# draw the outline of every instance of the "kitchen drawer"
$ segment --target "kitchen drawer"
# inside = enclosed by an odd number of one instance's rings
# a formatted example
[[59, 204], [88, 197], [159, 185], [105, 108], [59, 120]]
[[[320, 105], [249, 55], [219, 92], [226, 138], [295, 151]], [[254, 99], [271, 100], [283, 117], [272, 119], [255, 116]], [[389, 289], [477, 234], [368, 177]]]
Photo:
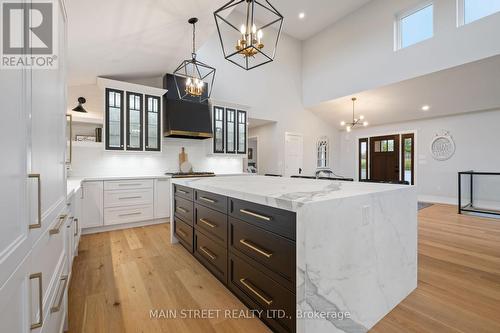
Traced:
[[[32, 283], [32, 293], [37, 297], [41, 294], [44, 300], [48, 298], [50, 290], [51, 281], [56, 278], [55, 276], [58, 270], [65, 263], [63, 261], [66, 253], [64, 236], [66, 235], [66, 221], [68, 217], [65, 215], [60, 215], [48, 228], [41, 237], [34, 245], [31, 256], [32, 256], [30, 272], [33, 274], [41, 273], [42, 289], [40, 294], [38, 283], [39, 282], [36, 277]], [[33, 313], [38, 313], [38, 310], [34, 310]]]
[[227, 215], [222, 213], [200, 205], [201, 204], [195, 204], [195, 213], [194, 224], [196, 229], [201, 231], [220, 243], [222, 246], [226, 247], [227, 233]]
[[230, 251], [236, 250], [253, 259], [284, 278], [288, 282], [286, 286], [290, 289], [295, 288], [296, 253], [296, 247], [294, 242], [265, 230], [256, 227], [247, 223], [233, 218], [229, 218], [229, 247]]
[[153, 204], [153, 188], [149, 188], [145, 189], [121, 190], [108, 191], [104, 191], [104, 208], [115, 207], [127, 206], [134, 205], [149, 205]]
[[139, 206], [134, 206], [111, 208], [106, 208], [104, 211], [104, 225], [112, 225], [125, 223], [129, 223], [141, 221], [150, 220], [154, 218], [153, 211], [153, 205], [137, 205]]
[[174, 185], [174, 195], [188, 200], [193, 201], [194, 197], [194, 190], [191, 188], [179, 185], [175, 184], [177, 185]]
[[249, 202], [237, 199], [230, 198], [229, 201], [230, 207], [229, 214], [234, 217], [259, 227], [273, 232], [277, 234], [288, 238], [294, 240], [296, 239], [296, 214], [293, 212]]
[[175, 197], [174, 200], [174, 209], [175, 215], [182, 219], [185, 222], [192, 226], [193, 224], [194, 207], [193, 202], [190, 201], [179, 197]]
[[180, 243], [191, 253], [193, 253], [193, 227], [185, 223], [180, 219], [176, 217], [174, 217], [174, 232]]
[[[229, 271], [228, 284], [231, 290], [251, 309], [255, 309], [264, 310], [262, 319], [266, 322], [277, 332], [295, 332], [295, 317], [296, 299], [295, 295], [275, 281], [242, 259], [230, 253], [229, 258]], [[283, 312], [286, 318], [278, 318], [283, 316]]]
[[195, 230], [194, 247], [194, 256], [208, 269], [220, 280], [225, 284], [227, 284], [227, 249], [221, 246], [197, 230]]
[[44, 315], [45, 316], [43, 325], [40, 333], [47, 333], [62, 332], [62, 330], [67, 309], [67, 298], [69, 283], [69, 278], [67, 274], [68, 270], [70, 270], [66, 264], [61, 270], [57, 272], [57, 278], [52, 286], [49, 300], [46, 305]]
[[195, 190], [195, 194], [194, 198], [195, 202], [199, 204], [210, 208], [218, 211], [222, 213], [227, 214], [227, 197], [220, 195], [198, 190]]
[[104, 191], [113, 190], [136, 189], [153, 188], [153, 179], [138, 179], [134, 180], [126, 180], [108, 181], [104, 181]]

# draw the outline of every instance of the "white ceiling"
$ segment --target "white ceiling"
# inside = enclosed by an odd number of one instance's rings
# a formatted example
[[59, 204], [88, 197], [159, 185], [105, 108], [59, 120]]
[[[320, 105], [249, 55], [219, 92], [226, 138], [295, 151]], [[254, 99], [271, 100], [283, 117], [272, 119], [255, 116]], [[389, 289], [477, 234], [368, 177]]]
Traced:
[[[372, 0], [269, 0], [272, 5], [284, 16], [284, 32], [298, 39], [304, 40], [312, 36], [371, 1]], [[300, 20], [298, 16], [301, 12], [305, 13], [305, 18]]]
[[[190, 56], [191, 48], [191, 27], [186, 21], [191, 17], [196, 16], [201, 20], [197, 25], [197, 45], [201, 46], [216, 30], [213, 13], [218, 8], [227, 2], [227, 0], [93, 0], [78, 1], [67, 1], [68, 21], [68, 29], [69, 85], [90, 84], [94, 83], [97, 76], [111, 77], [117, 79], [131, 79], [158, 76], [174, 70], [182, 61]], [[284, 16], [284, 31], [295, 38], [304, 39], [314, 34], [365, 4], [370, 0], [269, 0]], [[301, 11], [307, 15], [303, 20], [299, 20], [298, 15]]]
[[186, 21], [191, 17], [196, 16], [201, 20], [197, 25], [197, 46], [202, 45], [215, 30], [213, 12], [228, 0], [92, 0], [78, 1], [67, 1], [68, 26], [69, 85], [86, 84], [94, 84], [97, 76], [105, 76], [122, 79], [157, 76], [174, 70], [185, 59], [190, 57], [192, 28]]
[[[377, 125], [429, 118], [478, 111], [500, 109], [500, 55], [489, 58], [387, 86], [359, 93], [355, 97], [359, 98], [356, 104], [356, 116], [363, 115], [371, 125]], [[340, 122], [352, 120], [352, 95], [324, 103], [310, 110], [340, 129]], [[430, 111], [421, 111], [424, 105], [430, 105]]]

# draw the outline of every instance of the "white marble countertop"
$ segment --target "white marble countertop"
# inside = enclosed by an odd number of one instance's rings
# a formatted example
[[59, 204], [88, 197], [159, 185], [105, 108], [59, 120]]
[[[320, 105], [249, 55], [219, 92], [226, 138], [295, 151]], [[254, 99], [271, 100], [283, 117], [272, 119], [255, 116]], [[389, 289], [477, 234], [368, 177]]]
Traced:
[[309, 203], [340, 199], [356, 196], [399, 190], [411, 187], [412, 186], [402, 185], [356, 182], [323, 180], [277, 177], [254, 176], [250, 179], [246, 176], [227, 176], [229, 177], [195, 178], [189, 178], [173, 179], [173, 183], [248, 201], [262, 204], [293, 211]]

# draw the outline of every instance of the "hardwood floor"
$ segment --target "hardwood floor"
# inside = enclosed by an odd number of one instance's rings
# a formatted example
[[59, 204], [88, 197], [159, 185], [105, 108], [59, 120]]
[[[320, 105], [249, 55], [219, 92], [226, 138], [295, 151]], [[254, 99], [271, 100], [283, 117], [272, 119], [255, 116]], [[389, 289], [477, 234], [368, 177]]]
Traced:
[[500, 333], [500, 220], [480, 218], [457, 214], [455, 206], [435, 205], [419, 211], [418, 288], [370, 331], [376, 333], [408, 332], [431, 333], [461, 332], [465, 333], [490, 332]]
[[[222, 310], [245, 309], [242, 303], [238, 300], [200, 264], [179, 245], [171, 245], [169, 241], [169, 225], [167, 224], [82, 236], [78, 256], [75, 260], [69, 292], [69, 333], [174, 332], [270, 332], [258, 319], [227, 319], [223, 317], [209, 319], [150, 319], [150, 310], [213, 309]], [[427, 332], [500, 332], [500, 220], [486, 219], [457, 215], [455, 206], [435, 205], [419, 212], [419, 284], [417, 289], [371, 330], [376, 333]]]

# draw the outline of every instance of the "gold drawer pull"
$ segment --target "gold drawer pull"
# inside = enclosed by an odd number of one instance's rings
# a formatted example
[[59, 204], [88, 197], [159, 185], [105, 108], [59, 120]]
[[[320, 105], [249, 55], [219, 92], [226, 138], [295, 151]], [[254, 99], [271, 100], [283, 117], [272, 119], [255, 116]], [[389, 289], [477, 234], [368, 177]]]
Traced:
[[183, 238], [186, 238], [187, 236], [187, 234], [183, 231], [181, 229], [177, 229], [176, 232], [178, 234]]
[[241, 278], [240, 281], [243, 285], [247, 288], [259, 298], [263, 301], [268, 305], [271, 305], [273, 301], [272, 299], [269, 299], [261, 294], [262, 293], [259, 293], [258, 289], [248, 282], [247, 283], [246, 278]]
[[121, 197], [117, 198], [120, 200], [131, 199], [139, 199], [143, 197], [141, 196], [131, 196], [127, 197]]
[[35, 273], [30, 275], [29, 278], [30, 280], [37, 279], [38, 279], [38, 284], [39, 292], [38, 296], [39, 314], [39, 320], [37, 323], [31, 324], [30, 329], [32, 330], [43, 326], [43, 295], [42, 274], [40, 271], [39, 273]]
[[60, 232], [60, 230], [62, 226], [66, 220], [67, 219], [67, 215], [63, 215], [59, 216], [59, 221], [55, 228], [49, 230], [49, 235], [53, 235], [61, 233]]
[[185, 209], [181, 207], [177, 207], [177, 211], [178, 210], [183, 213], [188, 213], [188, 210]]
[[[64, 292], [66, 289], [68, 281], [68, 275], [63, 275], [60, 280], [60, 281], [64, 283], [62, 290], [58, 299], [57, 305], [51, 307], [50, 312], [52, 313], [60, 311], [64, 296]], [[62, 288], [59, 288], [58, 291], [59, 293], [59, 290]]]
[[79, 230], [79, 220], [78, 218], [74, 218], [76, 219], [72, 220], [76, 222], [76, 229], [74, 235], [74, 237], [78, 236]]
[[37, 180], [37, 185], [38, 199], [37, 204], [38, 208], [37, 213], [38, 223], [29, 225], [29, 229], [32, 229], [41, 228], [42, 224], [42, 205], [41, 203], [42, 199], [41, 198], [42, 194], [41, 189], [41, 175], [39, 174], [29, 174], [28, 176], [29, 178], [33, 178]]
[[240, 243], [244, 245], [258, 253], [266, 257], [266, 258], [270, 258], [272, 255], [272, 253], [266, 252], [266, 251], [259, 248], [250, 242], [245, 239], [240, 239]]
[[206, 197], [200, 196], [200, 200], [201, 200], [211, 203], [216, 203], [216, 200], [211, 199]]
[[214, 224], [203, 218], [200, 218], [199, 221], [207, 225], [211, 228], [214, 228], [218, 226]]
[[210, 259], [214, 260], [216, 259], [216, 255], [214, 254], [206, 248], [202, 246], [198, 248], [203, 252], [209, 257], [210, 257]]
[[120, 183], [122, 184], [118, 184], [118, 186], [139, 186], [143, 184], [140, 183]]
[[255, 213], [244, 209], [240, 209], [240, 212], [257, 218], [267, 221], [270, 221], [271, 219], [271, 218], [266, 216]]
[[185, 191], [180, 189], [177, 189], [177, 192], [184, 194], [188, 194], [189, 193]]

